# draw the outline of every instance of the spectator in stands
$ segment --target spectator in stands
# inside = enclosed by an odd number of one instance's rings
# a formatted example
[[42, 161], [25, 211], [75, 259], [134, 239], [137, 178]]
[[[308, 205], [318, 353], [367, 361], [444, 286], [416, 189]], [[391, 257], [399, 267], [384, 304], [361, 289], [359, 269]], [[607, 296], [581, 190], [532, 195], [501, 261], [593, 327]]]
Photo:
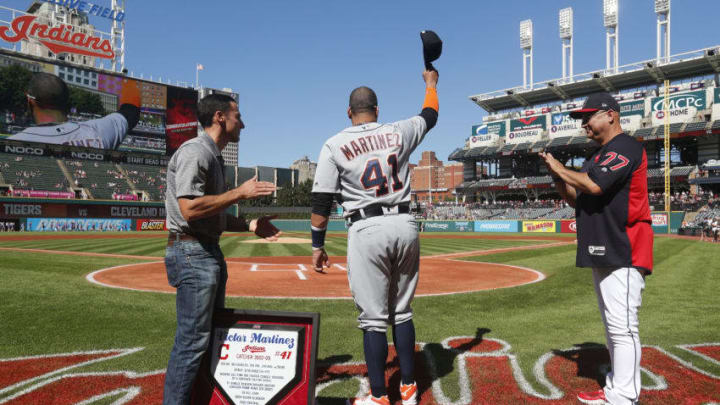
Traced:
[[70, 93], [68, 87], [63, 80], [52, 74], [41, 72], [34, 74], [26, 91], [28, 108], [37, 126], [32, 126], [6, 139], [57, 144], [62, 144], [107, 149], [116, 149], [122, 142], [126, 135], [138, 123], [141, 101], [140, 94], [137, 84], [134, 80], [123, 79], [122, 89], [118, 102], [120, 106], [118, 112], [110, 114], [102, 118], [86, 121], [80, 123], [68, 122], [68, 114], [70, 110]]

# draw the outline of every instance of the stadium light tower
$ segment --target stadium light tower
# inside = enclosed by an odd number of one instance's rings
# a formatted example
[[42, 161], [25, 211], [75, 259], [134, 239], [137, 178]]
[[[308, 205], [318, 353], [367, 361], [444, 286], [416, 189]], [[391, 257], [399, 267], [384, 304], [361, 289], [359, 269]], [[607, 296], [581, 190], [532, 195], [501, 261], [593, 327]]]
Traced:
[[[670, 4], [671, 0], [655, 0], [655, 12], [657, 16], [657, 61], [659, 65], [662, 62], [669, 62], [670, 50]], [[664, 48], [662, 44], [664, 38]], [[662, 27], [664, 26], [664, 33]]]
[[618, 0], [603, 0], [603, 9], [604, 25], [606, 29], [606, 69], [608, 70], [612, 69], [616, 74], [618, 70], [618, 44], [619, 40], [618, 31]]
[[[121, 71], [125, 69], [125, 20], [124, 18], [119, 22], [115, 19], [113, 19], [111, 34], [111, 39], [116, 56], [112, 61], [112, 70], [117, 71]], [[111, 7], [115, 15], [125, 12], [125, 0], [112, 0]]]
[[528, 59], [529, 61], [529, 87], [532, 88], [533, 84], [533, 53], [532, 49], [533, 41], [533, 31], [532, 20], [528, 19], [520, 22], [520, 43], [523, 54], [523, 84], [524, 88], [528, 88], [527, 74], [528, 72]]
[[569, 57], [569, 78], [572, 78], [573, 74], [573, 10], [570, 6], [559, 11], [559, 35], [562, 42], [562, 75], [563, 79], [568, 79], [567, 70], [568, 65], [567, 60]]

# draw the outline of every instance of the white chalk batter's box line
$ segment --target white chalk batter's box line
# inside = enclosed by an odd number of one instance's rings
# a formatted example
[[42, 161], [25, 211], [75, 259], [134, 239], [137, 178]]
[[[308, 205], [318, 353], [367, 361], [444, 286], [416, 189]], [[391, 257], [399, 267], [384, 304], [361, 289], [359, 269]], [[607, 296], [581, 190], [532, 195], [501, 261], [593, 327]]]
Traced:
[[[306, 281], [308, 277], [303, 273], [308, 271], [308, 267], [303, 264], [267, 264], [253, 263], [250, 267], [249, 271], [254, 272], [294, 272], [300, 280]], [[336, 264], [332, 264], [331, 267], [335, 267], [343, 271], [347, 271], [346, 267]], [[281, 268], [272, 268], [268, 269], [267, 266], [279, 267]], [[286, 266], [296, 266], [296, 268], [289, 268]]]
[[[308, 267], [304, 264], [277, 264], [257, 263], [253, 263], [250, 267], [249, 271], [254, 272], [287, 272], [308, 271]], [[331, 268], [332, 267], [336, 268], [342, 271], [347, 271], [347, 267], [337, 264], [331, 264]], [[268, 267], [276, 267], [274, 268], [266, 268]]]

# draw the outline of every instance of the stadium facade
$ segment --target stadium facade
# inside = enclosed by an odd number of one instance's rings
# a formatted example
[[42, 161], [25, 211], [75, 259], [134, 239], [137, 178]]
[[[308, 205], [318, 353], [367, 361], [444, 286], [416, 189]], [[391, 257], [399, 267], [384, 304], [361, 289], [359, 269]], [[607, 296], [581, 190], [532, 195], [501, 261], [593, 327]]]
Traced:
[[720, 156], [720, 45], [670, 57], [659, 63], [655, 60], [643, 61], [609, 71], [603, 70], [536, 84], [529, 88], [519, 87], [470, 96], [470, 100], [488, 112], [482, 123], [471, 127], [471, 135], [464, 144], [449, 155], [449, 160], [460, 162], [470, 167], [479, 164], [487, 169], [488, 176], [477, 177], [474, 170], [466, 170], [463, 183], [455, 190], [468, 201], [483, 200], [495, 201], [503, 195], [512, 195], [535, 199], [554, 194], [551, 180], [537, 153], [547, 149], [567, 164], [579, 167], [587, 154], [597, 146], [585, 136], [578, 121], [570, 119], [569, 111], [580, 108], [585, 97], [596, 92], [607, 91], [614, 95], [621, 107], [622, 126], [626, 132], [643, 142], [647, 152], [651, 190], [659, 191], [662, 187], [664, 158], [665, 90], [664, 81], [668, 80], [671, 179], [673, 187], [683, 191], [699, 183], [717, 192], [720, 179], [699, 178], [706, 163], [713, 164]]

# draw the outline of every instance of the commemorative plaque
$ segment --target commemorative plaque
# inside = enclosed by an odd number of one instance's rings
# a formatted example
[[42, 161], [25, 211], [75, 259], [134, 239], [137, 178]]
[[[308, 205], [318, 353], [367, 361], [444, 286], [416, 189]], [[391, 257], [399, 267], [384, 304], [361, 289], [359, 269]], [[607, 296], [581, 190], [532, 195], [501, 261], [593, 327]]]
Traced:
[[193, 404], [226, 405], [313, 404], [315, 396], [315, 364], [317, 353], [317, 340], [319, 324], [319, 313], [308, 313], [222, 309], [215, 312], [210, 343], [194, 388]]

